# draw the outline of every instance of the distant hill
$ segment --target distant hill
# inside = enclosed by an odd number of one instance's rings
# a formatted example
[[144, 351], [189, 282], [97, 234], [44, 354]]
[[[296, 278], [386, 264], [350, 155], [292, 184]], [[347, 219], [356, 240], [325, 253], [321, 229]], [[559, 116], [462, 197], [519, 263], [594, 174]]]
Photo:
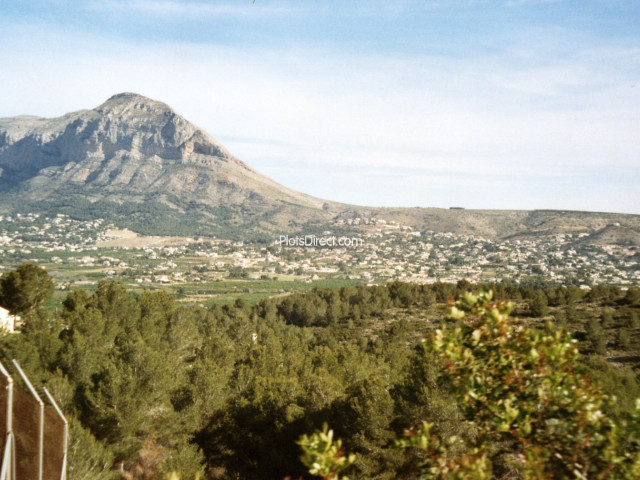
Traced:
[[[164, 234], [213, 235], [231, 238], [273, 238], [273, 234], [326, 229], [354, 218], [369, 217], [391, 220], [420, 229], [480, 235], [489, 238], [513, 238], [581, 232], [592, 234], [616, 223], [618, 229], [636, 232], [640, 229], [640, 217], [635, 215], [553, 211], [488, 211], [457, 209], [408, 208], [374, 208], [346, 205], [313, 197], [290, 189], [261, 174], [233, 156], [216, 140], [163, 103], [134, 93], [120, 93], [94, 109], [74, 112], [52, 119], [29, 116], [0, 118], [0, 210], [5, 211], [31, 211], [45, 213], [66, 213], [77, 218], [103, 218], [141, 233]], [[638, 245], [638, 234], [628, 236]]]
[[640, 245], [640, 229], [627, 226], [623, 226], [618, 223], [610, 224], [605, 227], [594, 232], [588, 236], [582, 238], [580, 242], [585, 244], [602, 245], [636, 246]]

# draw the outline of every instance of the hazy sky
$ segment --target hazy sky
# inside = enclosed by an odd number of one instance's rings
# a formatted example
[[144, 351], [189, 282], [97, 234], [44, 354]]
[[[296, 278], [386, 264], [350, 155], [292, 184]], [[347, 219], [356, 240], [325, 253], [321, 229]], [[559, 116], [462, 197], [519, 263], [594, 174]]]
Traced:
[[158, 0], [0, 1], [0, 117], [27, 114], [57, 116], [72, 110], [95, 107], [115, 93], [132, 91], [163, 101], [221, 141], [233, 154], [286, 186], [328, 199], [366, 205], [525, 209], [546, 208], [640, 213], [640, 2], [636, 0], [576, 0], [268, 1], [164, 1]]

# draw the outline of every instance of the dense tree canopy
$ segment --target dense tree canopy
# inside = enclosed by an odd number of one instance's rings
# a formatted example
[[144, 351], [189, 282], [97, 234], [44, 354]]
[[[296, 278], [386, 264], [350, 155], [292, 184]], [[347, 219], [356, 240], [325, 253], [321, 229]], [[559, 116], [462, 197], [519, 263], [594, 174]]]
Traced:
[[[456, 322], [446, 319], [442, 309], [449, 298], [477, 285], [459, 284], [363, 286], [326, 289], [268, 299], [252, 305], [243, 301], [207, 308], [179, 303], [164, 291], [142, 291], [136, 296], [117, 283], [104, 281], [92, 293], [81, 289], [69, 292], [58, 314], [32, 307], [20, 334], [0, 336], [0, 359], [6, 366], [16, 357], [36, 385], [47, 385], [72, 421], [69, 479], [92, 478], [159, 478], [175, 470], [184, 478], [282, 479], [286, 476], [312, 478], [299, 459], [301, 451], [295, 439], [328, 423], [342, 439], [344, 448], [356, 455], [348, 476], [353, 479], [417, 479], [423, 458], [414, 450], [391, 448], [403, 431], [427, 420], [438, 434], [470, 440], [474, 434], [466, 419], [467, 412], [455, 400], [436, 355], [425, 350], [422, 340], [436, 329]], [[515, 308], [527, 322], [539, 323], [527, 303], [540, 293], [548, 297], [548, 321], [563, 312], [568, 328], [574, 330], [580, 350], [587, 354], [578, 366], [620, 399], [615, 405], [604, 405], [612, 416], [622, 416], [631, 411], [640, 392], [637, 374], [627, 369], [614, 367], [596, 355], [585, 329], [592, 318], [597, 321], [607, 350], [625, 348], [628, 356], [640, 349], [637, 318], [640, 308], [632, 291], [601, 289], [587, 301], [579, 289], [558, 288], [538, 290], [493, 284], [496, 298], [519, 298]], [[629, 340], [618, 346], [619, 332], [628, 332]]]
[[0, 277], [0, 305], [7, 309], [14, 314], [19, 314], [31, 311], [48, 300], [53, 293], [54, 288], [54, 284], [46, 270], [33, 264], [24, 264], [19, 266], [16, 270], [5, 273]]
[[[425, 351], [433, 353], [444, 365], [438, 377], [445, 381], [470, 431], [463, 435], [449, 435], [438, 429], [436, 424], [425, 421], [416, 429], [407, 430], [396, 446], [419, 450], [424, 460], [416, 469], [424, 479], [484, 480], [492, 478], [557, 479], [636, 479], [640, 477], [640, 397], [635, 410], [617, 420], [607, 414], [615, 398], [607, 396], [578, 371], [578, 352], [575, 340], [561, 330], [536, 331], [508, 318], [514, 304], [504, 301], [492, 302], [492, 291], [483, 291], [476, 295], [467, 293], [451, 307], [451, 318], [465, 319], [456, 329], [445, 332], [437, 330], [424, 345]], [[358, 465], [354, 454], [346, 455], [325, 425], [322, 431], [299, 439], [304, 451], [303, 460], [311, 472], [327, 480], [347, 479], [340, 472], [350, 465]], [[368, 428], [373, 422], [369, 421], [363, 426], [350, 428], [360, 430]]]

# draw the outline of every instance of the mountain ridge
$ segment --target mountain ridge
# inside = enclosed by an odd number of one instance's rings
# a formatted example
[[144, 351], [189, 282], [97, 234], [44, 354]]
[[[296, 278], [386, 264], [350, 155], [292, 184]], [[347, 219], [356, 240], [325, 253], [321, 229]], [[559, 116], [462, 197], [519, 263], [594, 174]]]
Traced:
[[[420, 229], [472, 234], [495, 238], [522, 238], [566, 232], [594, 233], [614, 223], [620, 223], [617, 231], [626, 240], [638, 238], [640, 216], [588, 212], [484, 210], [417, 208], [366, 207], [342, 204], [310, 196], [281, 185], [235, 157], [207, 132], [188, 121], [163, 102], [130, 92], [115, 94], [94, 109], [71, 112], [56, 118], [48, 118], [26, 115], [0, 119], [0, 208], [4, 211], [27, 208], [63, 212], [87, 217], [100, 215], [141, 233], [190, 233], [240, 237], [254, 233], [268, 237], [277, 232], [319, 231], [357, 217], [373, 217], [390, 220]], [[637, 233], [628, 234], [625, 228]]]
[[[190, 123], [164, 103], [130, 92], [113, 96], [95, 109], [72, 112], [53, 119], [44, 119], [36, 117], [13, 117], [11, 122], [0, 118], [0, 167], [11, 172], [14, 181], [35, 183], [38, 188], [30, 191], [41, 198], [51, 191], [47, 183], [59, 186], [54, 180], [105, 187], [116, 185], [129, 186], [146, 190], [162, 187], [173, 193], [184, 193], [184, 189], [174, 190], [171, 182], [158, 181], [168, 167], [178, 168], [187, 165], [212, 167], [217, 177], [210, 180], [222, 182], [231, 181], [240, 175], [263, 185], [254, 187], [259, 194], [264, 190], [275, 189], [281, 195], [303, 204], [314, 203], [311, 198], [280, 186], [272, 180], [260, 174], [233, 156], [218, 142], [203, 130]], [[207, 199], [202, 191], [201, 200], [213, 200], [210, 194]], [[29, 191], [29, 185], [25, 184], [22, 189]], [[187, 176], [181, 179], [194, 181]], [[199, 181], [205, 184], [206, 178]]]

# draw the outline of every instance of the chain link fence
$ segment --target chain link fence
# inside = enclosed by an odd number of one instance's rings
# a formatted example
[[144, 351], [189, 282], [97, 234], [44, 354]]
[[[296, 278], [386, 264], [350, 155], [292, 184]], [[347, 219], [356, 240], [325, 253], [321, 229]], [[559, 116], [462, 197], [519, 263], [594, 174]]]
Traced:
[[44, 402], [18, 364], [14, 359], [13, 363], [17, 374], [16, 378], [20, 378], [27, 388], [24, 389], [14, 383], [14, 379], [0, 362], [0, 428], [4, 428], [1, 443], [2, 450], [0, 480], [66, 480], [68, 425], [66, 419], [48, 391], [43, 389], [49, 405]]

